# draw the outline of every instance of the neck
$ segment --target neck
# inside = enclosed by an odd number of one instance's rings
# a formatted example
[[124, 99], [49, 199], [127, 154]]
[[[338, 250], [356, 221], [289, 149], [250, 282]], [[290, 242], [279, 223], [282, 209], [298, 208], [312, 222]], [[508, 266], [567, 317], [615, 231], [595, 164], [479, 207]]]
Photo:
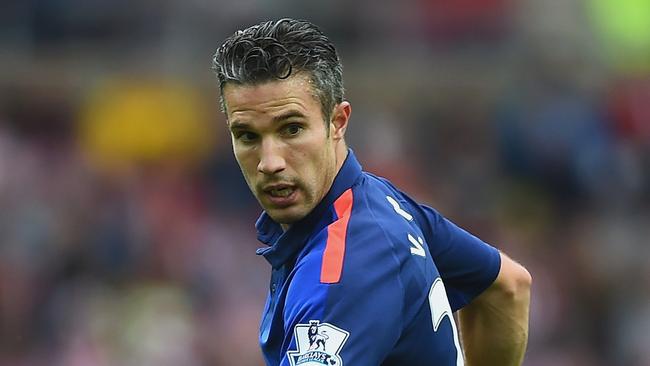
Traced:
[[336, 176], [342, 167], [343, 164], [349, 152], [348, 151], [347, 144], [343, 141], [339, 142], [335, 148], [336, 162], [335, 176]]

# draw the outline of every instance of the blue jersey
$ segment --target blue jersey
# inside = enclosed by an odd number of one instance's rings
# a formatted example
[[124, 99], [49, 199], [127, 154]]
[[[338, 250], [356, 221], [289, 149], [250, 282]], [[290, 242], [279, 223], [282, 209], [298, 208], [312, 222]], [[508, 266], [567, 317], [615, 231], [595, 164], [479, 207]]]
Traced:
[[286, 232], [263, 212], [257, 223], [258, 239], [270, 246], [258, 250], [272, 265], [270, 290], [261, 323], [260, 342], [267, 365], [298, 366], [326, 365], [331, 366], [425, 365], [456, 366], [463, 364], [457, 330], [452, 313], [467, 304], [494, 281], [500, 269], [500, 257], [497, 250], [450, 222], [433, 209], [417, 203], [386, 180], [363, 171], [350, 149], [347, 158], [324, 199], [301, 221], [292, 225]]

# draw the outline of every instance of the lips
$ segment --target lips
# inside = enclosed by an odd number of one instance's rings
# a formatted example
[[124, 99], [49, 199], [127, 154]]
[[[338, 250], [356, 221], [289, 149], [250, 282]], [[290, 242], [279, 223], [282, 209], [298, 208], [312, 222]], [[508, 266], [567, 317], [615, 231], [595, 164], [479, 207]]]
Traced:
[[294, 203], [296, 199], [297, 193], [297, 189], [295, 186], [287, 184], [272, 184], [274, 185], [265, 186], [262, 190], [266, 198], [273, 206], [280, 207], [286, 207]]

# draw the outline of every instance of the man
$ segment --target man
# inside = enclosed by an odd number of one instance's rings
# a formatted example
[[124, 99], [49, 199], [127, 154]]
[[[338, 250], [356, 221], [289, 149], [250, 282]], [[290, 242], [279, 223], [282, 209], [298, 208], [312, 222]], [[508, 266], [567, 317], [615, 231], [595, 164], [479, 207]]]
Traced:
[[[521, 365], [527, 340], [529, 299], [531, 279], [527, 271], [502, 253], [451, 223], [430, 207], [418, 204], [386, 180], [363, 171], [353, 152], [348, 148], [344, 138], [351, 112], [351, 104], [343, 99], [342, 68], [333, 44], [316, 26], [304, 21], [286, 19], [261, 23], [234, 34], [216, 51], [214, 62], [235, 156], [250, 188], [264, 210], [256, 225], [259, 240], [270, 246], [257, 251], [272, 265], [270, 291], [261, 322], [260, 342], [267, 365], [346, 365], [350, 366], [405, 365]], [[451, 314], [459, 309], [461, 338]]]

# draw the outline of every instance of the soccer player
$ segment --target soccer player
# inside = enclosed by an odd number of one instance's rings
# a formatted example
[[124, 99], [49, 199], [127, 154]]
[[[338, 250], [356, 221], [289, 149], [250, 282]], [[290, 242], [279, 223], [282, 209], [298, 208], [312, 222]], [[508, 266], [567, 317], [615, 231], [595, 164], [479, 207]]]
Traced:
[[[531, 277], [524, 268], [499, 251], [450, 222], [433, 209], [416, 202], [385, 179], [363, 171], [355, 155], [346, 145], [345, 138], [352, 105], [343, 98], [342, 68], [334, 45], [313, 23], [283, 19], [255, 25], [230, 36], [216, 52], [213, 66], [219, 80], [223, 107], [231, 135], [234, 154], [247, 183], [264, 210], [256, 225], [259, 240], [268, 245], [258, 251], [272, 266], [270, 290], [261, 321], [260, 342], [267, 365], [389, 366], [422, 365], [521, 365], [527, 341]], [[460, 327], [456, 326], [453, 315], [458, 310]]]

